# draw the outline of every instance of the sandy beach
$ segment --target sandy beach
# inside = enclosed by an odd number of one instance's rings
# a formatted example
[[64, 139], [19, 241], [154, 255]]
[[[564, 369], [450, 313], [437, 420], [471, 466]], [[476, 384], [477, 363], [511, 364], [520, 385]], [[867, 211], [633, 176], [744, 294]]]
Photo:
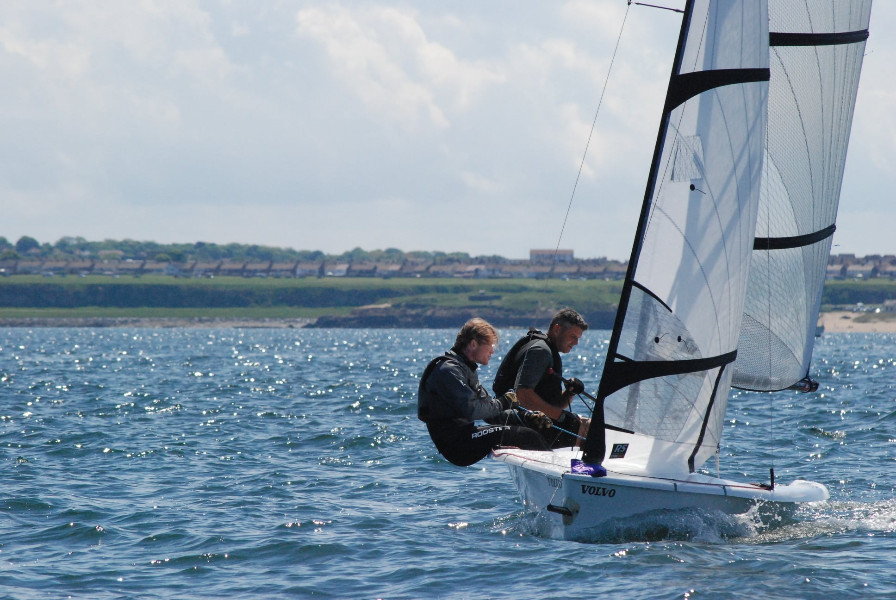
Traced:
[[883, 313], [841, 311], [823, 312], [820, 318], [820, 322], [824, 327], [825, 333], [851, 332], [864, 333], [896, 333], [896, 313]]

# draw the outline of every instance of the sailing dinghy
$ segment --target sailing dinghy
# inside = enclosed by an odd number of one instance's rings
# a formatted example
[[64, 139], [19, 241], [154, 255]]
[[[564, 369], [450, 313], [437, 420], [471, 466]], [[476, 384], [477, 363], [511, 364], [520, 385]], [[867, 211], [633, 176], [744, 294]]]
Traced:
[[593, 411], [591, 428], [581, 450], [570, 448], [549, 451], [495, 450], [492, 457], [507, 464], [526, 508], [543, 515], [551, 536], [586, 540], [606, 522], [662, 510], [694, 509], [741, 515], [762, 502], [781, 510], [828, 499], [828, 490], [820, 483], [798, 480], [783, 486], [772, 479], [766, 484], [741, 483], [700, 472], [705, 462], [719, 453], [728, 394], [732, 385], [753, 390], [785, 390], [807, 376], [834, 222], [872, 0], [686, 0], [679, 40], [637, 231]]

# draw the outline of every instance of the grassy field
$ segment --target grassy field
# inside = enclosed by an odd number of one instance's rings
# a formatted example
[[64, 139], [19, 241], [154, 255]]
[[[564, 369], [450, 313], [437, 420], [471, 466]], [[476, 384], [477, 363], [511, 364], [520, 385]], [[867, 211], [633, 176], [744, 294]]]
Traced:
[[[447, 308], [481, 306], [528, 312], [541, 308], [572, 306], [605, 310], [617, 301], [621, 288], [620, 282], [593, 281], [531, 280], [388, 279], [362, 278], [251, 279], [243, 278], [185, 279], [162, 276], [146, 276], [138, 278], [17, 276], [0, 279], [0, 317], [51, 316], [187, 316], [197, 311], [204, 315], [214, 310], [222, 316], [231, 316], [236, 310], [242, 317], [247, 309], [260, 316], [317, 317], [323, 315], [341, 315], [364, 305], [387, 304], [403, 308], [438, 307]], [[233, 306], [220, 306], [227, 301]]]
[[[324, 316], [344, 316], [361, 307], [387, 304], [397, 309], [411, 311], [434, 309], [489, 309], [534, 315], [569, 305], [584, 312], [610, 311], [614, 308], [621, 290], [620, 281], [584, 280], [433, 279], [322, 278], [285, 279], [225, 277], [210, 279], [182, 279], [158, 275], [116, 278], [106, 276], [68, 277], [14, 276], [0, 278], [0, 318], [66, 318], [125, 317], [148, 318], [162, 317], [193, 318], [316, 318]], [[896, 297], [896, 282], [885, 280], [832, 281], [825, 284], [823, 310], [853, 307], [860, 302], [873, 307]]]

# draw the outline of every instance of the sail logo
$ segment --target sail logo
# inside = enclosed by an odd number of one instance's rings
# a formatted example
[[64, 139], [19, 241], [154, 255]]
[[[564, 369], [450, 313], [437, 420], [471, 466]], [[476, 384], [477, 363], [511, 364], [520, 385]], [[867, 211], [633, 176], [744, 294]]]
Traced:
[[625, 443], [618, 443], [613, 445], [609, 458], [613, 459], [618, 458], [624, 458], [628, 448], [629, 444]]
[[617, 494], [615, 489], [597, 486], [581, 484], [582, 494], [587, 495], [607, 497], [612, 498]]

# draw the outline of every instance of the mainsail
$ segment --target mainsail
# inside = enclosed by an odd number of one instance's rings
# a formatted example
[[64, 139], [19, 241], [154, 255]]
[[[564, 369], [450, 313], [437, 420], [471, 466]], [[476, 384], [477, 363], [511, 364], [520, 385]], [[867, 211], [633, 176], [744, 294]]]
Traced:
[[768, 134], [762, 195], [733, 385], [746, 389], [768, 391], [784, 389], [807, 376], [812, 354], [816, 325], [836, 217], [853, 112], [870, 19], [871, 0], [770, 0], [770, 68]]
[[741, 324], [749, 263], [755, 234], [766, 124], [769, 66], [767, 5], [765, 1], [731, 2], [688, 0], [636, 237], [601, 380], [592, 425], [583, 449], [586, 462], [603, 462], [606, 452], [604, 420], [611, 429], [632, 431], [643, 443], [625, 459], [641, 462], [645, 470], [659, 475], [693, 471], [717, 450]]

